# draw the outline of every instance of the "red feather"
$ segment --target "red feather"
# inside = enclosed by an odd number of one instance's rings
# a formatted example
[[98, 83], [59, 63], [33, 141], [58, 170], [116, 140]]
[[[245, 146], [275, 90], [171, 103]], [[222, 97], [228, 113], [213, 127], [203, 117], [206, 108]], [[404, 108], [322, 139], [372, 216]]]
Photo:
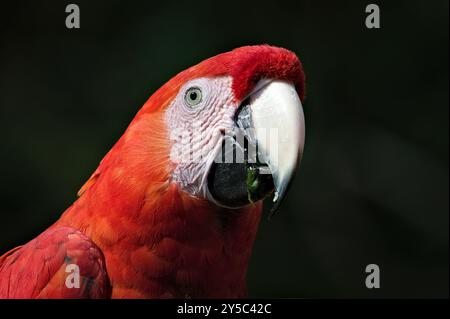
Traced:
[[[162, 112], [175, 97], [181, 85], [192, 78], [231, 75], [233, 79], [233, 91], [237, 100], [244, 98], [260, 78], [269, 77], [293, 81], [300, 96], [304, 99], [304, 76], [300, 62], [293, 53], [284, 49], [266, 46], [241, 47], [209, 59], [176, 75], [152, 95], [79, 193], [80, 197], [55, 224], [36, 239], [0, 258], [0, 297], [24, 298], [47, 297], [157, 298], [178, 297], [244, 297], [246, 293], [246, 271], [261, 215], [262, 203], [237, 210], [221, 208], [205, 200], [192, 197], [170, 182], [170, 173], [173, 168], [169, 158], [169, 139]], [[82, 288], [75, 291], [64, 288], [65, 276], [64, 267], [68, 260], [78, 264], [85, 283]]]

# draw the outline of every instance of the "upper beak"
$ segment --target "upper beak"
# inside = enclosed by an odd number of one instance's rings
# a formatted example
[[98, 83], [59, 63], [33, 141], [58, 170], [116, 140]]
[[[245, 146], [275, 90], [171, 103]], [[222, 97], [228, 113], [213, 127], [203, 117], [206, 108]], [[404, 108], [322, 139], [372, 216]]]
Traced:
[[274, 204], [272, 208], [272, 212], [277, 210], [285, 197], [286, 193], [294, 175], [301, 158], [303, 151], [305, 135], [305, 127], [304, 116], [301, 101], [293, 84], [289, 82], [278, 80], [269, 80], [265, 79], [260, 81], [256, 87], [256, 92], [252, 93], [248, 98], [248, 115], [252, 128], [252, 132], [249, 136], [257, 146], [257, 154], [260, 161], [266, 163], [272, 176], [275, 189], [273, 200]]
[[[235, 121], [238, 128], [237, 133], [232, 131], [230, 136], [225, 135], [222, 143], [222, 151], [216, 155], [216, 159], [208, 173], [207, 195], [209, 199], [219, 205], [230, 208], [238, 208], [262, 199], [270, 194], [274, 194], [273, 201], [272, 213], [276, 211], [284, 199], [301, 157], [303, 150], [305, 131], [304, 118], [301, 101], [293, 84], [285, 81], [265, 79], [258, 82], [254, 89], [248, 97], [242, 101], [235, 116]], [[226, 155], [223, 161], [222, 155]]]

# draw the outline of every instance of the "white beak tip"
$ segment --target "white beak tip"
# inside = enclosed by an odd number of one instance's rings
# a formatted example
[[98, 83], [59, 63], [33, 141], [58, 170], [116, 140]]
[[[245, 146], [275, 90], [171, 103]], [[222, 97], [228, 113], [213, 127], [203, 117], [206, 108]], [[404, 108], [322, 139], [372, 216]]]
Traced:
[[303, 150], [305, 135], [305, 125], [302, 104], [293, 84], [285, 81], [277, 80], [273, 80], [263, 87], [250, 97], [250, 106], [252, 121], [255, 131], [255, 136], [263, 158], [269, 167], [272, 174], [275, 190], [273, 200], [274, 204], [271, 210], [272, 215], [278, 209], [284, 200], [288, 189], [295, 174], [296, 169], [299, 163]]

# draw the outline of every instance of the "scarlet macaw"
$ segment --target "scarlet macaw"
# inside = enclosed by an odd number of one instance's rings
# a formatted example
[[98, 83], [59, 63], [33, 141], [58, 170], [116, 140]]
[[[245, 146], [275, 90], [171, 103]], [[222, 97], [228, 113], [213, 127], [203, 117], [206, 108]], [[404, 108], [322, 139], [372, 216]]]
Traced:
[[[79, 197], [64, 213], [58, 221], [36, 238], [0, 257], [0, 298], [175, 298], [218, 297], [233, 298], [246, 296], [246, 272], [262, 209], [262, 199], [272, 194], [276, 207], [284, 197], [302, 153], [304, 140], [304, 124], [302, 104], [305, 92], [305, 81], [301, 63], [294, 53], [285, 49], [263, 45], [242, 47], [210, 58], [176, 75], [153, 94], [139, 111], [123, 135], [103, 159], [96, 170], [78, 193]], [[241, 153], [246, 160], [232, 163], [217, 160], [227, 142], [234, 154]], [[79, 286], [67, 285], [68, 265], [77, 265], [79, 272]], [[276, 129], [275, 149], [264, 136], [270, 127]], [[250, 161], [248, 155], [251, 146], [256, 146], [258, 156], [262, 161]], [[228, 131], [241, 132], [245, 139], [243, 144]]]

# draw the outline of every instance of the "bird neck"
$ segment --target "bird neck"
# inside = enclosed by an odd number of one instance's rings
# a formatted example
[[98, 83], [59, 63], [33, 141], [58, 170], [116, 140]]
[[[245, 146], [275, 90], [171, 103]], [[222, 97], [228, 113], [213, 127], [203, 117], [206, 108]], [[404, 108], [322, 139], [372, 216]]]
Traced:
[[160, 113], [139, 115], [103, 160], [98, 168], [79, 192], [80, 198], [67, 210], [56, 224], [75, 227], [91, 238], [103, 251], [114, 297], [144, 298], [153, 297], [241, 297], [245, 295], [245, 281], [247, 266], [260, 219], [262, 203], [240, 209], [231, 210], [219, 207], [206, 200], [196, 198], [179, 189], [178, 185], [170, 181], [171, 162], [166, 129]]
[[[206, 201], [195, 198], [180, 190], [176, 184], [154, 181], [143, 187], [132, 187], [126, 184], [118, 184], [117, 179], [103, 179], [95, 182], [63, 215], [57, 224], [74, 227], [82, 231], [94, 241], [104, 253], [108, 272], [113, 289], [112, 297], [154, 298], [169, 297], [244, 297], [246, 293], [246, 272], [253, 244], [260, 219], [262, 205], [260, 203], [243, 209], [233, 210], [218, 207]], [[110, 175], [105, 173], [104, 178]]]

